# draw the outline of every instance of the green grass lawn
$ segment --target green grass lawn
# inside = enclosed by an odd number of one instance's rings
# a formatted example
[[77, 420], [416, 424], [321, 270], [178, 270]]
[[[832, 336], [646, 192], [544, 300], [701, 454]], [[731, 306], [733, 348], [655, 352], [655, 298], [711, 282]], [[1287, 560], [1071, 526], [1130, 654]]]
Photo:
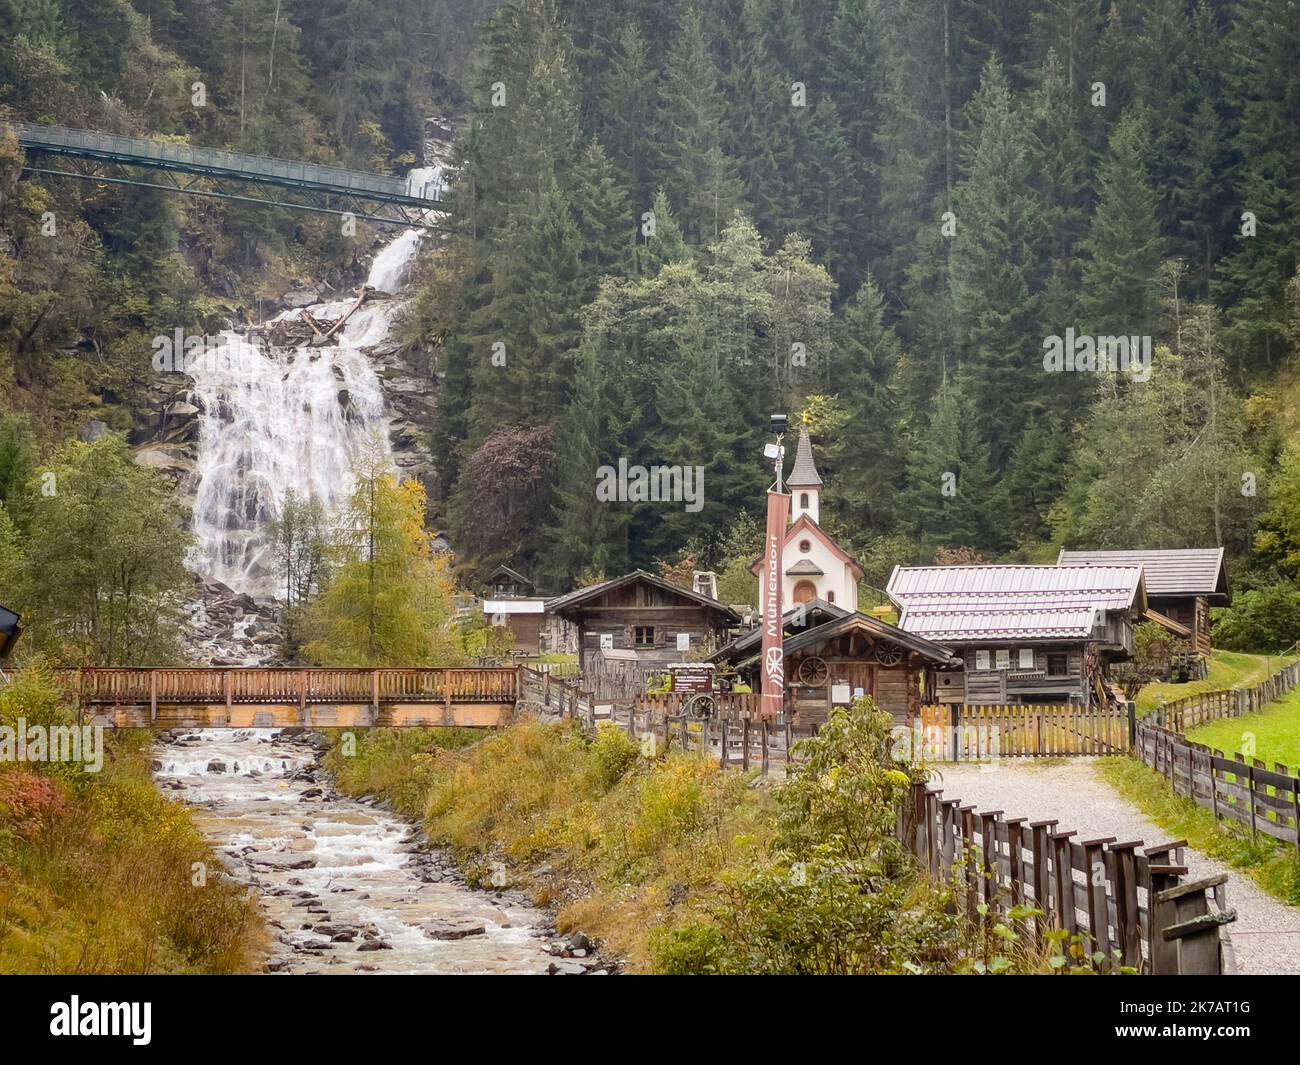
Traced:
[[1168, 702], [1190, 695], [1208, 691], [1252, 686], [1265, 680], [1285, 665], [1295, 660], [1296, 656], [1262, 655], [1216, 650], [1212, 653], [1208, 679], [1184, 684], [1163, 683], [1147, 685], [1138, 695], [1137, 706], [1139, 717], [1155, 709], [1161, 696]]
[[1300, 904], [1300, 864], [1292, 847], [1284, 847], [1262, 834], [1253, 842], [1247, 833], [1215, 820], [1213, 812], [1182, 796], [1175, 794], [1164, 779], [1134, 758], [1109, 758], [1098, 761], [1098, 775], [1160, 826], [1171, 840], [1184, 838], [1193, 849], [1242, 871], [1268, 893], [1292, 905]]
[[1294, 770], [1300, 766], [1300, 689], [1296, 689], [1272, 703], [1263, 711], [1242, 717], [1222, 719], [1197, 728], [1187, 734], [1191, 740], [1223, 751], [1227, 754], [1247, 754], [1271, 764], [1281, 762]]

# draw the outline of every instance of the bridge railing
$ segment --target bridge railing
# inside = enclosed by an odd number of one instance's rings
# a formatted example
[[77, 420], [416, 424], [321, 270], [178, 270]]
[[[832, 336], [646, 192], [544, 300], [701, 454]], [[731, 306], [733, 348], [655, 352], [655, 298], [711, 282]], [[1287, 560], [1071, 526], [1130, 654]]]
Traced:
[[515, 702], [518, 690], [518, 669], [509, 668], [354, 669], [271, 667], [215, 668], [86, 668], [60, 671], [60, 684], [83, 705], [233, 704], [338, 704], [448, 702]]
[[306, 184], [324, 189], [377, 194], [391, 198], [438, 202], [437, 196], [414, 195], [404, 179], [318, 164], [276, 158], [67, 127], [22, 123], [13, 123], [20, 141], [25, 147], [86, 154], [128, 162], [128, 156], [147, 163], [172, 164], [194, 171], [219, 171], [232, 175]]

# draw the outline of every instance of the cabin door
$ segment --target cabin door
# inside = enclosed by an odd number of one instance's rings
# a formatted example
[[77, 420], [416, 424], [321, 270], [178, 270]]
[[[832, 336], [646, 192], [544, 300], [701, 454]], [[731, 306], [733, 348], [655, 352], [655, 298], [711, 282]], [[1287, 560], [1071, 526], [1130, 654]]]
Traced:
[[831, 669], [831, 683], [845, 684], [849, 686], [850, 698], [854, 698], [859, 689], [868, 696], [874, 696], [875, 668], [873, 664], [858, 661], [836, 662]]
[[806, 603], [811, 601], [816, 598], [816, 586], [812, 581], [802, 580], [795, 585], [793, 592], [793, 598], [795, 603]]

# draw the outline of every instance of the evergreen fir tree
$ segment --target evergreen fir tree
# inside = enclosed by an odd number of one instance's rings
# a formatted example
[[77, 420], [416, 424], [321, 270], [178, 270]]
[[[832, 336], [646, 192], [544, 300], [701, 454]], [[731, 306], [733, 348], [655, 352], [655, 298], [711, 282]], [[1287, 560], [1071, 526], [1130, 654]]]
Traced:
[[622, 29], [607, 66], [597, 82], [598, 105], [593, 109], [593, 133], [605, 147], [612, 162], [619, 170], [636, 206], [647, 203], [653, 190], [650, 180], [650, 160], [646, 155], [654, 120], [657, 73], [652, 63], [646, 38], [635, 22], [628, 22]]
[[908, 450], [905, 520], [910, 532], [930, 553], [937, 547], [967, 547], [996, 549], [1004, 545], [995, 520], [1002, 509], [987, 458], [989, 449], [976, 428], [974, 402], [959, 375], [941, 385], [933, 403], [928, 423], [914, 435]]
[[1132, 109], [1122, 117], [1111, 139], [1109, 154], [1100, 167], [1098, 179], [1099, 201], [1086, 243], [1089, 258], [1083, 276], [1082, 313], [1089, 332], [1101, 335], [1151, 335], [1159, 316], [1157, 270], [1166, 248], [1156, 217], [1156, 195], [1147, 174], [1147, 125], [1143, 114]]
[[953, 303], [961, 345], [970, 370], [966, 381], [982, 436], [989, 445], [993, 469], [1002, 472], [1022, 427], [1040, 402], [1042, 324], [1038, 314], [1042, 266], [1040, 256], [1042, 215], [1028, 172], [1029, 151], [1022, 118], [1015, 110], [999, 64], [990, 62], [979, 94], [980, 124], [969, 132], [970, 171], [957, 196], [957, 234], [954, 251]]
[[723, 101], [718, 81], [718, 72], [703, 32], [703, 19], [694, 5], [684, 8], [659, 87], [659, 113], [656, 122], [656, 176], [675, 208], [686, 241], [700, 245], [716, 238], [740, 201], [741, 191], [732, 163], [722, 148]]
[[[1223, 268], [1224, 290], [1220, 297], [1230, 306], [1227, 335], [1248, 367], [1274, 366], [1288, 347], [1288, 315], [1285, 290], [1300, 264], [1300, 191], [1295, 178], [1300, 172], [1300, 137], [1295, 136], [1300, 109], [1300, 85], [1294, 75], [1295, 57], [1300, 54], [1300, 20], [1289, 0], [1241, 0], [1230, 41], [1229, 94], [1239, 116], [1234, 145], [1240, 165], [1234, 190], [1235, 211], [1234, 232]], [[1245, 211], [1255, 216], [1255, 235], [1243, 234]]]
[[493, 276], [491, 300], [476, 314], [469, 330], [475, 346], [472, 375], [474, 390], [469, 422], [471, 446], [478, 446], [496, 426], [525, 419], [531, 425], [551, 425], [565, 406], [572, 379], [572, 362], [579, 335], [578, 315], [583, 302], [582, 242], [566, 196], [554, 182], [517, 210], [502, 237]]
[[901, 415], [894, 380], [901, 357], [901, 346], [894, 331], [884, 322], [884, 297], [869, 276], [832, 327], [834, 379], [847, 422], [833, 437], [827, 450], [828, 468], [833, 470], [833, 513], [858, 533], [879, 535], [892, 531], [899, 514], [897, 495], [901, 487], [903, 450], [899, 434]]
[[680, 227], [675, 220], [667, 196], [661, 188], [656, 194], [653, 205], [654, 235], [645, 235], [643, 230], [638, 230], [634, 253], [637, 274], [644, 277], [653, 277], [666, 263], [686, 261], [690, 254]]
[[583, 150], [573, 170], [573, 212], [583, 247], [584, 265], [589, 281], [583, 300], [584, 304], [594, 295], [596, 279], [605, 274], [628, 275], [633, 265], [634, 216], [623, 188], [619, 183], [616, 172], [600, 144], [591, 142]]

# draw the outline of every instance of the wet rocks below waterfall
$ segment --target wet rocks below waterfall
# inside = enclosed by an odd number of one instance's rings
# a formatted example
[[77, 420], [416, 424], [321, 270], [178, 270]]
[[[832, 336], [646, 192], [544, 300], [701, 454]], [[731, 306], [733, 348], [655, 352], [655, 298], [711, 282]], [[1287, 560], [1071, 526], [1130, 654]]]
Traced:
[[236, 592], [219, 581], [196, 581], [195, 596], [188, 609], [190, 633], [187, 643], [198, 659], [212, 666], [261, 666], [278, 664], [282, 637], [279, 606], [274, 600]]
[[233, 877], [258, 893], [274, 944], [264, 970], [274, 973], [330, 972], [497, 972], [577, 975], [611, 970], [584, 935], [557, 936], [551, 916], [515, 889], [474, 889], [448, 856], [380, 800], [340, 795], [319, 759], [329, 744], [324, 735], [300, 729], [277, 730], [173, 730], [160, 736], [153, 764], [161, 785], [193, 805], [196, 819]]

